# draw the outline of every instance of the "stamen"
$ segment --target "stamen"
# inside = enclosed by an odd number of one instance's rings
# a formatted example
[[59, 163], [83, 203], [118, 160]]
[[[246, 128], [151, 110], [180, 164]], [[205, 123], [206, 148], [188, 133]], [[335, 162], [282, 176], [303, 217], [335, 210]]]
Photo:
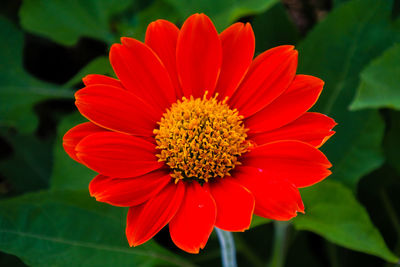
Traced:
[[155, 137], [157, 144], [157, 149], [161, 150], [157, 156], [159, 161], [164, 161], [174, 171], [171, 175], [177, 183], [180, 180], [196, 180], [201, 183], [208, 182], [211, 178], [230, 176], [230, 171], [240, 164], [237, 158], [247, 151], [251, 144], [246, 139], [246, 130], [242, 121], [243, 117], [239, 115], [237, 109], [231, 110], [227, 104], [227, 97], [222, 102], [216, 99], [217, 95], [207, 100], [207, 91], [202, 98], [193, 99], [193, 96], [188, 99], [184, 97], [176, 102], [164, 114], [159, 124], [159, 128], [154, 130]]

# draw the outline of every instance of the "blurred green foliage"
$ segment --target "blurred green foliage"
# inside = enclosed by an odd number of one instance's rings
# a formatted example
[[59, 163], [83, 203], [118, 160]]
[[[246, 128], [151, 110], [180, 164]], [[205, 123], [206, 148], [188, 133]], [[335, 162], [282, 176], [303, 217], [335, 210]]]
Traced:
[[[359, 190], [365, 184], [380, 184], [380, 192], [395, 190], [400, 194], [400, 176], [400, 115], [397, 111], [400, 107], [400, 19], [396, 17], [398, 4], [388, 0], [332, 0], [332, 10], [305, 35], [301, 36], [284, 6], [278, 0], [184, 0], [124, 1], [110, 0], [23, 0], [20, 6], [9, 5], [0, 20], [0, 141], [0, 250], [7, 254], [0, 254], [0, 265], [65, 266], [161, 266], [220, 265], [219, 252], [214, 236], [200, 255], [188, 255], [174, 249], [167, 238], [161, 237], [137, 248], [129, 248], [124, 235], [126, 210], [99, 203], [88, 196], [87, 187], [95, 173], [69, 158], [62, 149], [61, 138], [68, 129], [84, 120], [75, 110], [73, 103], [73, 91], [81, 86], [81, 78], [90, 73], [113, 75], [106, 49], [84, 62], [78, 61], [80, 70], [66, 78], [64, 82], [55, 83], [52, 79], [35, 74], [35, 69], [42, 66], [40, 61], [28, 64], [33, 52], [44, 58], [55, 51], [75, 54], [79, 57], [90, 52], [84, 45], [89, 39], [97, 47], [107, 47], [118, 40], [120, 36], [131, 36], [143, 40], [147, 24], [156, 19], [164, 18], [180, 25], [186, 17], [195, 12], [204, 12], [212, 18], [219, 32], [236, 20], [251, 21], [255, 32], [257, 53], [279, 44], [296, 44], [299, 51], [299, 72], [320, 77], [325, 81], [325, 89], [313, 110], [330, 115], [338, 122], [337, 133], [322, 149], [333, 164], [333, 174], [323, 183], [301, 190], [307, 213], [294, 219], [288, 254], [312, 260], [312, 266], [326, 266], [327, 261], [333, 266], [351, 266], [351, 262], [367, 266], [383, 265], [396, 262], [400, 253], [400, 231], [387, 231], [387, 223], [394, 229], [400, 229], [399, 221], [400, 207], [383, 193], [382, 207], [376, 208], [376, 196]], [[255, 217], [250, 231], [237, 234], [239, 263], [251, 263], [256, 266], [268, 261], [273, 228], [268, 220]], [[394, 183], [382, 183], [388, 172]], [[61, 70], [67, 59], [56, 62]], [[362, 252], [362, 257], [350, 250]], [[44, 49], [34, 50], [38, 45]]]

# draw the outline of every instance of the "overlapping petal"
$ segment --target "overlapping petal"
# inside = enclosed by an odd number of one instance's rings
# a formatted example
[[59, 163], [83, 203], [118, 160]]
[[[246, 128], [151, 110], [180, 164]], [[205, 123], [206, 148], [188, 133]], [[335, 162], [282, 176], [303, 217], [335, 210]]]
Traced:
[[205, 14], [194, 14], [185, 21], [179, 33], [177, 44], [177, 68], [179, 77], [184, 94], [187, 98], [192, 95], [196, 98], [202, 96], [206, 90], [211, 96], [214, 91], [220, 71], [222, 60], [222, 49], [220, 40], [217, 32], [211, 20]]
[[335, 132], [331, 130], [337, 123], [331, 118], [325, 115], [319, 113], [307, 112], [294, 121], [280, 128], [265, 132], [257, 134], [253, 134], [248, 137], [259, 145], [281, 140], [296, 140], [308, 143], [318, 148], [324, 144]]
[[146, 33], [145, 42], [158, 56], [162, 61], [168, 72], [172, 82], [177, 98], [180, 99], [183, 95], [183, 93], [180, 85], [176, 67], [176, 49], [177, 41], [179, 33], [179, 29], [172, 23], [168, 21], [164, 20], [158, 20], [149, 24]]
[[254, 195], [256, 204], [254, 213], [259, 216], [276, 220], [282, 220], [284, 221], [289, 220], [297, 215], [297, 212], [304, 212], [304, 206], [299, 192], [295, 185], [284, 179], [274, 179], [271, 174], [268, 173], [268, 169], [261, 170], [261, 169], [250, 167], [239, 167], [235, 174], [235, 180], [250, 190], [253, 195]]
[[311, 145], [300, 141], [276, 141], [278, 142], [269, 143], [256, 147], [244, 155], [242, 159], [243, 165], [254, 167], [263, 171], [270, 177], [274, 178], [276, 180], [286, 180], [298, 187], [305, 187], [317, 183], [332, 173], [327, 169], [331, 167], [331, 165], [325, 155], [317, 149]]
[[160, 116], [176, 99], [175, 91], [168, 73], [165, 67], [158, 56], [146, 45], [134, 39], [125, 37], [121, 39], [123, 45], [115, 44], [111, 47], [110, 56], [110, 61], [117, 76], [125, 88], [146, 102], [152, 105], [155, 110], [157, 110]]
[[[86, 87], [76, 93], [76, 105], [83, 116], [91, 120], [73, 128], [64, 135], [63, 145], [66, 151], [72, 158], [99, 173], [89, 185], [90, 194], [99, 201], [118, 206], [130, 207], [127, 218], [126, 235], [130, 246], [137, 246], [147, 241], [168, 224], [172, 240], [180, 248], [191, 253], [198, 253], [206, 244], [214, 226], [227, 231], [243, 231], [249, 228], [253, 214], [277, 220], [289, 220], [305, 210], [298, 188], [315, 184], [329, 175], [331, 164], [318, 148], [333, 134], [334, 120], [322, 114], [308, 112], [322, 91], [323, 81], [312, 76], [296, 75], [297, 53], [293, 46], [281, 46], [268, 50], [254, 59], [255, 39], [250, 24], [235, 23], [219, 35], [210, 19], [205, 14], [194, 14], [187, 19], [180, 30], [173, 24], [164, 20], [157, 20], [148, 26], [144, 43], [131, 38], [121, 38], [122, 43], [111, 46], [110, 61], [118, 79], [100, 75], [89, 75], [82, 79]], [[228, 99], [226, 104], [243, 116], [248, 140], [255, 144], [239, 158], [240, 163], [225, 177], [211, 179], [202, 183], [189, 177], [174, 183], [170, 173], [178, 170], [171, 170], [165, 162], [158, 162], [157, 154], [162, 153], [158, 149], [153, 131], [171, 105], [184, 96], [198, 98], [202, 97], [207, 90], [209, 98], [218, 94], [218, 100]], [[171, 132], [167, 132], [167, 137], [185, 146], [189, 143], [182, 137], [171, 137], [175, 121], [171, 118]], [[214, 125], [205, 125], [204, 131], [225, 130], [222, 122], [218, 129], [213, 129]], [[223, 142], [230, 136], [222, 135], [216, 142]], [[173, 149], [182, 149], [186, 154], [186, 147], [177, 146]], [[176, 161], [187, 161], [178, 157]], [[228, 116], [225, 124], [230, 125]]]
[[157, 161], [155, 145], [141, 138], [120, 133], [112, 132], [106, 132], [102, 133], [95, 133], [81, 140], [76, 147], [77, 155], [78, 159], [91, 169], [106, 176], [117, 177], [122, 178], [139, 176], [160, 168], [163, 164]]
[[76, 157], [76, 152], [75, 148], [78, 143], [84, 138], [94, 133], [102, 132], [106, 132], [107, 130], [96, 125], [90, 122], [86, 122], [78, 125], [72, 128], [64, 135], [63, 140], [63, 145], [64, 149], [71, 158], [79, 162], [81, 161]]
[[186, 189], [185, 196], [182, 202], [181, 206], [169, 225], [170, 233], [172, 239], [176, 246], [190, 253], [198, 253], [200, 249], [204, 248], [211, 233], [216, 219], [216, 210], [215, 203], [209, 191], [207, 184], [203, 186], [196, 182], [186, 184]]
[[295, 76], [297, 65], [297, 52], [293, 46], [286, 45], [284, 46], [279, 46], [268, 50], [256, 57], [250, 66], [248, 71], [242, 82], [232, 97], [229, 101], [232, 107], [237, 108], [243, 116], [248, 117], [259, 111], [269, 104], [286, 90], [292, 82]]
[[222, 47], [223, 55], [220, 75], [218, 81], [215, 92], [219, 93], [219, 97], [222, 101], [226, 96], [230, 97], [236, 89], [246, 73], [253, 59], [255, 47], [255, 40], [254, 33], [250, 24], [235, 23], [222, 32], [220, 36]]
[[251, 192], [246, 188], [228, 178], [223, 178], [211, 183], [210, 186], [211, 194], [215, 201], [217, 210], [217, 214], [215, 226], [226, 231], [242, 231], [247, 230], [250, 226], [255, 204], [254, 198]]
[[316, 77], [305, 75], [297, 75], [287, 90], [270, 104], [260, 111], [245, 120], [246, 127], [249, 127], [249, 133], [255, 133], [262, 132], [278, 128], [298, 118], [314, 105], [322, 90], [324, 82]]
[[144, 102], [132, 93], [126, 90], [116, 87], [108, 85], [90, 85], [76, 92], [75, 96], [76, 100], [76, 105], [81, 114], [96, 124], [108, 129], [129, 134], [144, 136], [152, 136], [156, 123], [160, 118], [159, 114], [150, 106]]
[[90, 182], [89, 189], [91, 196], [95, 197], [97, 201], [104, 202], [112, 205], [129, 207], [139, 205], [150, 199], [163, 189], [171, 180], [169, 173], [165, 170], [157, 170], [141, 176], [130, 178], [113, 178], [102, 175], [97, 176]]
[[170, 183], [154, 197], [145, 203], [139, 206], [132, 207], [129, 209], [127, 218], [126, 235], [130, 246], [137, 246], [149, 240], [163, 228], [174, 216], [181, 205], [183, 204], [182, 201], [185, 194], [185, 187], [181, 181], [178, 184]]
[[103, 75], [95, 74], [90, 74], [81, 79], [85, 85], [85, 86], [94, 85], [108, 85], [124, 89], [123, 85], [122, 84], [119, 80]]

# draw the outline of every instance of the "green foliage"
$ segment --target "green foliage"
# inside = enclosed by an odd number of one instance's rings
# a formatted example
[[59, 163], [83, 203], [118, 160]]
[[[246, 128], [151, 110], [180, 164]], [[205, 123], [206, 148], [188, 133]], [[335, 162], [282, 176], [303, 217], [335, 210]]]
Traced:
[[12, 145], [12, 154], [2, 161], [0, 161], [0, 171], [9, 184], [11, 193], [16, 194], [42, 189], [48, 187], [51, 172], [52, 162], [52, 149], [53, 143], [49, 140], [41, 140], [29, 135], [13, 135], [7, 132], [5, 132], [0, 134], [1, 137], [8, 141], [8, 143]]
[[109, 62], [109, 58], [104, 56], [99, 56], [101, 57], [96, 58], [90, 62], [66, 83], [65, 82], [64, 87], [72, 87], [80, 83], [81, 83], [83, 77], [84, 77], [89, 74], [101, 74], [110, 76], [114, 76], [114, 73], [112, 68]]
[[362, 176], [380, 166], [383, 161], [380, 149], [382, 140], [383, 124], [374, 110], [353, 112], [348, 107], [354, 96], [359, 79], [359, 73], [366, 65], [394, 42], [396, 32], [392, 27], [390, 20], [392, 1], [355, 0], [341, 5], [330, 14], [326, 19], [316, 26], [299, 47], [299, 73], [311, 74], [321, 78], [325, 81], [325, 86], [320, 98], [316, 104], [314, 110], [327, 114], [334, 118], [339, 125], [335, 127], [336, 133], [331, 142], [326, 143], [323, 149], [333, 164], [331, 179], [339, 180], [354, 187]]
[[400, 108], [400, 44], [396, 44], [385, 51], [383, 55], [372, 62], [361, 72], [361, 82], [358, 88], [357, 94], [351, 106], [352, 110], [356, 110], [366, 108], [379, 108], [386, 107], [399, 110]]
[[129, 248], [124, 233], [126, 210], [98, 203], [88, 197], [87, 192], [52, 191], [28, 194], [21, 197], [0, 201], [0, 250], [16, 255], [29, 266], [135, 266], [139, 265], [148, 266], [160, 266], [160, 264], [168, 264], [174, 266], [190, 266], [190, 263], [181, 260], [153, 242], [149, 242], [139, 248]]
[[164, 19], [173, 22], [171, 23], [176, 23], [182, 20], [180, 14], [175, 7], [170, 4], [165, 0], [155, 0], [149, 5], [137, 12], [136, 14], [132, 14], [123, 18], [117, 25], [118, 30], [121, 36], [126, 36], [133, 37], [140, 40], [144, 40], [147, 25], [153, 21], [160, 19]]
[[0, 17], [0, 38], [2, 41], [0, 44], [0, 126], [14, 127], [24, 133], [28, 133], [34, 131], [37, 126], [38, 121], [32, 109], [35, 104], [46, 99], [57, 98], [72, 98], [72, 93], [66, 90], [56, 89], [58, 86], [53, 85], [38, 80], [33, 77], [24, 70], [22, 64], [23, 38], [23, 34], [8, 21]]
[[322, 236], [332, 242], [348, 248], [372, 254], [383, 258], [391, 262], [397, 262], [399, 259], [389, 251], [379, 232], [371, 222], [366, 210], [357, 201], [349, 189], [335, 181], [325, 181], [317, 185], [302, 190], [303, 199], [306, 206], [306, 215], [299, 215], [294, 221], [295, 229], [312, 231]]
[[165, 0], [179, 11], [183, 19], [185, 19], [193, 13], [205, 13], [213, 20], [218, 30], [222, 30], [228, 26], [233, 22], [243, 16], [253, 15], [265, 11], [279, 1], [275, 0], [222, 0], [218, 1], [210, 0], [199, 1], [189, 0]]
[[255, 33], [263, 32], [256, 36], [256, 53], [260, 53], [267, 49], [280, 45], [292, 44], [296, 44], [300, 37], [298, 31], [293, 24], [290, 19], [282, 3], [278, 3], [269, 9], [265, 12], [256, 16], [251, 23]]
[[110, 42], [114, 42], [114, 37], [112, 34], [109, 21], [112, 16], [119, 13], [129, 6], [132, 1], [126, 0], [87, 0], [83, 1], [73, 0], [24, 0], [20, 10], [21, 26], [28, 31], [33, 33], [38, 34], [65, 45], [72, 45], [76, 43], [80, 37], [89, 37]]
[[97, 174], [83, 165], [78, 163], [69, 157], [64, 150], [62, 146], [62, 139], [64, 135], [68, 130], [77, 125], [86, 121], [79, 113], [75, 113], [63, 119], [59, 126], [57, 136], [54, 147], [54, 164], [51, 181], [51, 188], [59, 190], [87, 190], [89, 183]]

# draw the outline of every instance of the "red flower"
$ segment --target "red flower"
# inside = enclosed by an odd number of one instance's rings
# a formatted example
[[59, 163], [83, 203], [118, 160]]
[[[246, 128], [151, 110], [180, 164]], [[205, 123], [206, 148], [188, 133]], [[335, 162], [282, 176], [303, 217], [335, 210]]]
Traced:
[[76, 104], [81, 114], [90, 121], [72, 128], [64, 137], [64, 148], [72, 158], [99, 173], [89, 185], [90, 194], [98, 200], [112, 205], [130, 207], [127, 218], [126, 235], [131, 246], [137, 246], [150, 239], [167, 224], [174, 244], [187, 252], [196, 253], [204, 247], [214, 226], [229, 231], [243, 231], [249, 228], [253, 213], [263, 217], [279, 220], [288, 220], [296, 216], [297, 212], [305, 212], [298, 189], [317, 183], [329, 175], [331, 164], [318, 149], [333, 133], [332, 129], [336, 123], [323, 114], [306, 112], [316, 101], [323, 88], [323, 81], [313, 76], [296, 75], [297, 53], [293, 46], [280, 46], [266, 51], [253, 59], [255, 40], [250, 24], [235, 23], [219, 35], [209, 18], [203, 14], [195, 14], [188, 18], [180, 29], [168, 21], [160, 20], [151, 23], [147, 30], [145, 44], [130, 38], [121, 38], [122, 43], [111, 46], [110, 61], [119, 80], [99, 75], [88, 75], [83, 80], [86, 87], [76, 93]]

